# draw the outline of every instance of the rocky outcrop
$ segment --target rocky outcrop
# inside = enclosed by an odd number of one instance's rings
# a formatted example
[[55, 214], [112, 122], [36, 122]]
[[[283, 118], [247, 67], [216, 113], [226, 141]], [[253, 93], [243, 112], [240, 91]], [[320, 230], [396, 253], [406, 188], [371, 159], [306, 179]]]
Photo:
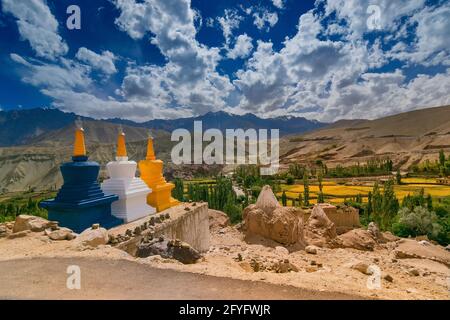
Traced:
[[291, 207], [282, 207], [278, 202], [270, 187], [271, 186], [264, 186], [257, 200], [256, 204], [246, 207], [243, 212], [244, 230], [247, 236], [258, 235], [275, 241], [284, 245], [299, 244], [304, 245], [303, 224], [303, 213], [299, 208]]
[[364, 251], [373, 251], [377, 243], [373, 236], [369, 231], [362, 229], [355, 229], [337, 237], [340, 241], [342, 247], [348, 248], [352, 248]]
[[320, 247], [328, 247], [332, 248], [341, 246], [337, 237], [336, 228], [334, 223], [328, 218], [324, 210], [320, 205], [316, 205], [313, 209], [305, 225], [305, 238], [306, 242], [310, 245], [314, 245]]
[[394, 251], [395, 258], [400, 259], [406, 259], [410, 258], [421, 259], [427, 259], [442, 263], [449, 267], [450, 267], [450, 252], [446, 251], [443, 247], [429, 243], [430, 242], [423, 243], [410, 239], [403, 239], [398, 242], [398, 246]]
[[230, 220], [228, 216], [223, 212], [218, 210], [208, 209], [209, 223], [209, 227], [211, 231], [213, 231], [221, 229], [230, 225]]

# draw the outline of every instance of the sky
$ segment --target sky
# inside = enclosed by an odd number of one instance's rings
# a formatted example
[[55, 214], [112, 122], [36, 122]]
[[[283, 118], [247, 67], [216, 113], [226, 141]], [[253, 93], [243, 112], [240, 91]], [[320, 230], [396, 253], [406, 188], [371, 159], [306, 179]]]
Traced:
[[[450, 104], [450, 1], [404, 0], [268, 0], [264, 1], [208, 0], [0, 0], [0, 109], [8, 110], [24, 108], [49, 107], [96, 118], [124, 118], [140, 122], [152, 119], [168, 119], [199, 115], [212, 111], [224, 111], [237, 114], [252, 113], [261, 117], [299, 116], [322, 121], [362, 118], [371, 119], [416, 109]], [[67, 12], [70, 5], [77, 5], [80, 10], [79, 29], [68, 28], [67, 21], [74, 23], [73, 11]]]

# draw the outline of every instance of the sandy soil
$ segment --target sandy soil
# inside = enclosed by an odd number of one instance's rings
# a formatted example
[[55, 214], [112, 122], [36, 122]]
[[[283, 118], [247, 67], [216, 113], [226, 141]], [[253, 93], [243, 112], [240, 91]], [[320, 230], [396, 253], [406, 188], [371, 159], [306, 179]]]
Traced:
[[[11, 239], [0, 239], [0, 261], [14, 260], [23, 258], [86, 257], [96, 258], [100, 266], [103, 262], [97, 259], [117, 261], [122, 260], [133, 261], [153, 267], [243, 280], [258, 281], [280, 285], [288, 285], [298, 288], [323, 292], [337, 292], [369, 298], [394, 299], [450, 299], [450, 275], [448, 267], [441, 263], [425, 259], [393, 259], [393, 243], [373, 252], [365, 252], [352, 249], [320, 249], [316, 255], [308, 254], [304, 251], [297, 251], [286, 254], [275, 248], [275, 243], [258, 239], [251, 243], [244, 241], [244, 235], [234, 227], [227, 227], [212, 232], [212, 246], [201, 261], [192, 265], [185, 265], [173, 260], [163, 259], [157, 256], [142, 259], [133, 257], [118, 249], [106, 245], [93, 249], [76, 246], [73, 241], [51, 241], [41, 233], [33, 233], [23, 238]], [[350, 268], [351, 263], [361, 261], [371, 265], [376, 265], [381, 269], [382, 277], [388, 273], [393, 279], [393, 283], [382, 279], [380, 289], [368, 289], [367, 282], [369, 276]], [[277, 273], [268, 271], [254, 272], [249, 266], [251, 259], [267, 262], [287, 259], [298, 268], [299, 272]], [[419, 276], [411, 275], [411, 269], [418, 270]], [[242, 261], [237, 260], [240, 253]]]

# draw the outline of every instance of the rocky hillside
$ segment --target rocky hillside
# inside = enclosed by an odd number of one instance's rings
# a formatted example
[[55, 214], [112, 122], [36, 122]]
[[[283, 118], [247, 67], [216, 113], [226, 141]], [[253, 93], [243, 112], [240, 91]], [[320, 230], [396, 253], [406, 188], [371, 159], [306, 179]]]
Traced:
[[394, 161], [394, 165], [398, 165], [403, 169], [407, 169], [412, 165], [427, 160], [437, 160], [439, 150], [442, 149], [446, 152], [450, 152], [450, 106], [425, 109], [403, 113], [375, 120], [344, 120], [315, 131], [301, 135], [293, 135], [284, 137], [280, 144], [281, 161], [285, 167], [294, 162], [310, 162], [320, 159], [332, 167], [338, 164], [345, 165], [360, 162], [362, 163], [374, 158], [389, 157]]

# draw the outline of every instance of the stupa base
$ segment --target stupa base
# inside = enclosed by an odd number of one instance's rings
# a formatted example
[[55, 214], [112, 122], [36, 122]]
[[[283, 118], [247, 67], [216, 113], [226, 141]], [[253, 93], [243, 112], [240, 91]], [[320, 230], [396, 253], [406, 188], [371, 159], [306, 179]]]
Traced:
[[111, 203], [117, 199], [117, 196], [112, 195], [76, 204], [56, 202], [54, 199], [41, 202], [40, 206], [48, 210], [48, 219], [52, 221], [58, 221], [60, 226], [69, 228], [77, 233], [80, 233], [94, 224], [97, 223], [102, 227], [107, 229], [122, 224], [123, 220], [111, 215]]
[[147, 195], [152, 191], [140, 178], [132, 178], [130, 179], [108, 179], [103, 182], [101, 186], [102, 189], [105, 194], [115, 194], [119, 196], [119, 200], [114, 202], [111, 207], [112, 215], [123, 220], [126, 223], [142, 218], [155, 213], [156, 209], [147, 204], [146, 199]]
[[157, 186], [153, 189], [152, 193], [148, 194], [147, 199], [147, 203], [152, 206], [155, 207], [157, 212], [160, 212], [171, 207], [178, 205], [179, 201], [175, 199], [171, 196], [171, 190], [173, 189], [174, 185], [170, 183], [167, 183], [163, 185]]

